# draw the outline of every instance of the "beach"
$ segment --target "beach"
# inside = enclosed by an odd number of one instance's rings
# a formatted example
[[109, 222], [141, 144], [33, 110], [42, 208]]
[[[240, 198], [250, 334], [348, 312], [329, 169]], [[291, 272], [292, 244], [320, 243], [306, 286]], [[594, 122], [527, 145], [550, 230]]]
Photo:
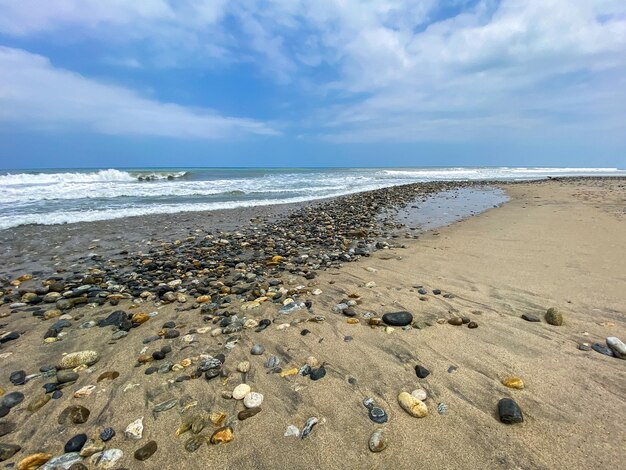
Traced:
[[[55, 226], [29, 225], [2, 230], [0, 335], [5, 335], [0, 350], [2, 400], [13, 397], [0, 421], [3, 466], [36, 455], [52, 469], [56, 458], [67, 468], [387, 468], [473, 468], [534, 469], [612, 467], [625, 459], [626, 361], [585, 347], [615, 336], [626, 342], [626, 178], [559, 178], [532, 182], [483, 182], [425, 183], [334, 197], [327, 201], [178, 214], [152, 215]], [[418, 210], [429, 196], [460, 189], [496, 189], [507, 197], [477, 214], [428, 230], [404, 226], [396, 210]], [[84, 364], [76, 363], [74, 380], [60, 381], [57, 372], [65, 354], [86, 350], [98, 353]], [[421, 389], [428, 412], [425, 417], [413, 417], [399, 405], [398, 394]], [[523, 412], [523, 423], [503, 424], [498, 413], [498, 401], [511, 397]], [[407, 311], [413, 316], [406, 327], [385, 325], [383, 314]], [[263, 397], [245, 395], [246, 402], [263, 401], [249, 408], [231, 394], [243, 382]], [[363, 401], [369, 398], [387, 415], [386, 423], [374, 423]], [[372, 452], [367, 442], [376, 430], [384, 432], [386, 449]], [[546, 323], [545, 314], [550, 307], [562, 313], [562, 326]], [[67, 440], [84, 433], [83, 446], [64, 455]], [[76, 420], [63, 411], [78, 404], [90, 412]], [[522, 379], [523, 389], [509, 388], [502, 383], [507, 376]], [[99, 434], [110, 426], [116, 434], [104, 442]], [[142, 432], [126, 427], [141, 418]], [[418, 378], [416, 365], [430, 372]]]

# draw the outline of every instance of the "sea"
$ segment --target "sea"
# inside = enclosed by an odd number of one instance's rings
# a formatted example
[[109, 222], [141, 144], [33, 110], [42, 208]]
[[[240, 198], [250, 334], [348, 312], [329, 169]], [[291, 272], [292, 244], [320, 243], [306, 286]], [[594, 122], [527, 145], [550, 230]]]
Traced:
[[417, 182], [452, 180], [526, 180], [565, 176], [626, 176], [626, 171], [615, 168], [581, 168], [461, 167], [429, 168], [137, 168], [16, 170], [0, 172], [0, 230], [27, 224], [47, 225], [112, 219], [138, 215], [175, 213], [187, 211], [208, 211], [220, 209], [302, 202]]

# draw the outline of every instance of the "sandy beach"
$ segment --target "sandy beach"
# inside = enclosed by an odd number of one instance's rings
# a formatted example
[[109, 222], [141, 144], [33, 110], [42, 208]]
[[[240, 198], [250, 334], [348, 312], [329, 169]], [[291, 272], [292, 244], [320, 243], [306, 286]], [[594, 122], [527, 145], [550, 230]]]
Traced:
[[[132, 287], [95, 303], [80, 304], [44, 319], [44, 312], [58, 308], [58, 303], [17, 304], [13, 298], [0, 307], [0, 336], [13, 332], [20, 334], [0, 347], [0, 401], [16, 391], [24, 396], [0, 418], [3, 467], [28, 468], [22, 459], [42, 452], [41, 461], [62, 455], [69, 438], [85, 433], [84, 456], [72, 455], [61, 468], [221, 468], [288, 469], [330, 468], [537, 469], [618, 467], [626, 458], [626, 360], [579, 348], [582, 343], [605, 343], [606, 337], [626, 338], [626, 180], [581, 178], [501, 185], [511, 200], [496, 208], [428, 232], [368, 228], [367, 237], [385, 233], [378, 250], [366, 251], [353, 262], [331, 261], [318, 270], [297, 252], [288, 255], [302, 260], [267, 278], [246, 259], [226, 266], [229, 282], [213, 279], [206, 289], [191, 294], [193, 275], [172, 269], [172, 296], [125, 298]], [[124, 220], [99, 223], [109, 229], [102, 238], [87, 230], [76, 246], [69, 237], [79, 224], [46, 228], [34, 226], [4, 233], [0, 273], [11, 281], [37, 270], [33, 278], [0, 287], [5, 299], [17, 295], [18, 289], [35, 289], [59, 267], [61, 277], [84, 272], [90, 244], [99, 245], [106, 255], [138, 248], [153, 236], [173, 242], [182, 231], [200, 230], [211, 222], [189, 213], [184, 224], [171, 222], [162, 232], [155, 222], [143, 233]], [[37, 376], [42, 366], [59, 366], [64, 354], [84, 350], [97, 351], [97, 363], [76, 368], [79, 377], [53, 389], [63, 395], [46, 400], [42, 385], [56, 382], [54, 369]], [[264, 397], [258, 413], [243, 420], [237, 414], [246, 408], [240, 400], [225, 397], [244, 382]], [[428, 415], [419, 419], [408, 414], [398, 403], [399, 393], [425, 390]], [[523, 411], [523, 423], [507, 425], [499, 420], [498, 401], [511, 397]], [[408, 327], [369, 326], [388, 312], [409, 311], [413, 319]], [[239, 222], [270, 223], [290, 213], [283, 207], [269, 213], [241, 212]], [[95, 323], [120, 310], [133, 316], [133, 328], [99, 327]], [[77, 404], [91, 411], [85, 423], [58, 422], [63, 410]], [[363, 402], [368, 397], [389, 416], [385, 424], [373, 423]], [[252, 322], [225, 334], [224, 310]], [[371, 434], [382, 428], [387, 447], [379, 453], [367, 448]], [[318, 421], [305, 438], [284, 435], [291, 424], [301, 430], [312, 416]], [[203, 308], [214, 294], [231, 297], [229, 306], [211, 310]], [[198, 368], [209, 359], [221, 359], [215, 378], [208, 378]], [[138, 440], [124, 435], [128, 425], [142, 417], [143, 430]], [[318, 381], [298, 372], [308, 363], [327, 372]], [[549, 325], [543, 316], [551, 306], [562, 314], [563, 325]], [[134, 453], [154, 440], [158, 447], [143, 462]], [[220, 444], [206, 443], [220, 427], [233, 441]], [[37, 242], [48, 233], [59, 253], [48, 252]], [[508, 376], [522, 379], [524, 389], [509, 388], [501, 383]], [[67, 318], [61, 333], [44, 339], [53, 324]], [[262, 259], [270, 271], [277, 262], [266, 246]], [[477, 324], [477, 328], [447, 323], [459, 316]], [[110, 462], [99, 453], [116, 448], [123, 452]], [[299, 308], [285, 315], [278, 312], [289, 299]], [[335, 312], [344, 299], [355, 301], [349, 312]], [[116, 435], [104, 443], [98, 435], [109, 426]], [[18, 258], [26, 245], [37, 252], [25, 261]], [[29, 379], [12, 383], [9, 376], [22, 370]], [[243, 282], [257, 285], [237, 297], [236, 290]], [[416, 377], [416, 364], [431, 372], [425, 379]], [[172, 348], [159, 360], [151, 355], [166, 345]], [[250, 354], [254, 344], [264, 347], [261, 355]], [[169, 361], [167, 370], [144, 373]], [[237, 231], [226, 216], [223, 230]], [[144, 265], [151, 264], [149, 247], [145, 246]], [[521, 315], [535, 315], [540, 322], [525, 321]], [[194, 420], [203, 424], [187, 430], [184, 425]], [[266, 328], [256, 332], [262, 319], [270, 320]], [[284, 286], [284, 293], [272, 301], [272, 294]], [[118, 263], [111, 270], [132, 268]], [[76, 397], [75, 392], [87, 386], [91, 388]], [[305, 219], [302, 224], [324, 224]]]

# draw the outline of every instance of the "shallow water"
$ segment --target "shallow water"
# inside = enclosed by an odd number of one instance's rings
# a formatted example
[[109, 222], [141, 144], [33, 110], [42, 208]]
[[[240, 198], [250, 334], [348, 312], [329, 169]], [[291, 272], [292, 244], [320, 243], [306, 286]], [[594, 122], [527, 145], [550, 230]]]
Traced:
[[507, 202], [509, 199], [504, 190], [497, 188], [486, 188], [466, 188], [444, 191], [429, 197], [421, 197], [415, 202], [398, 211], [395, 217], [397, 221], [412, 229], [418, 229], [424, 231], [435, 229], [450, 224]]

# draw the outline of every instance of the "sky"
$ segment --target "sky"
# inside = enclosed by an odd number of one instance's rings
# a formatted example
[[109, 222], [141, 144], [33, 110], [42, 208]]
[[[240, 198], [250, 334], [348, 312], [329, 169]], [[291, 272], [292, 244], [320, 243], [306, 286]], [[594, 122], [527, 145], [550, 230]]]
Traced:
[[306, 0], [0, 0], [0, 168], [249, 166], [602, 166], [626, 168], [626, 0]]

